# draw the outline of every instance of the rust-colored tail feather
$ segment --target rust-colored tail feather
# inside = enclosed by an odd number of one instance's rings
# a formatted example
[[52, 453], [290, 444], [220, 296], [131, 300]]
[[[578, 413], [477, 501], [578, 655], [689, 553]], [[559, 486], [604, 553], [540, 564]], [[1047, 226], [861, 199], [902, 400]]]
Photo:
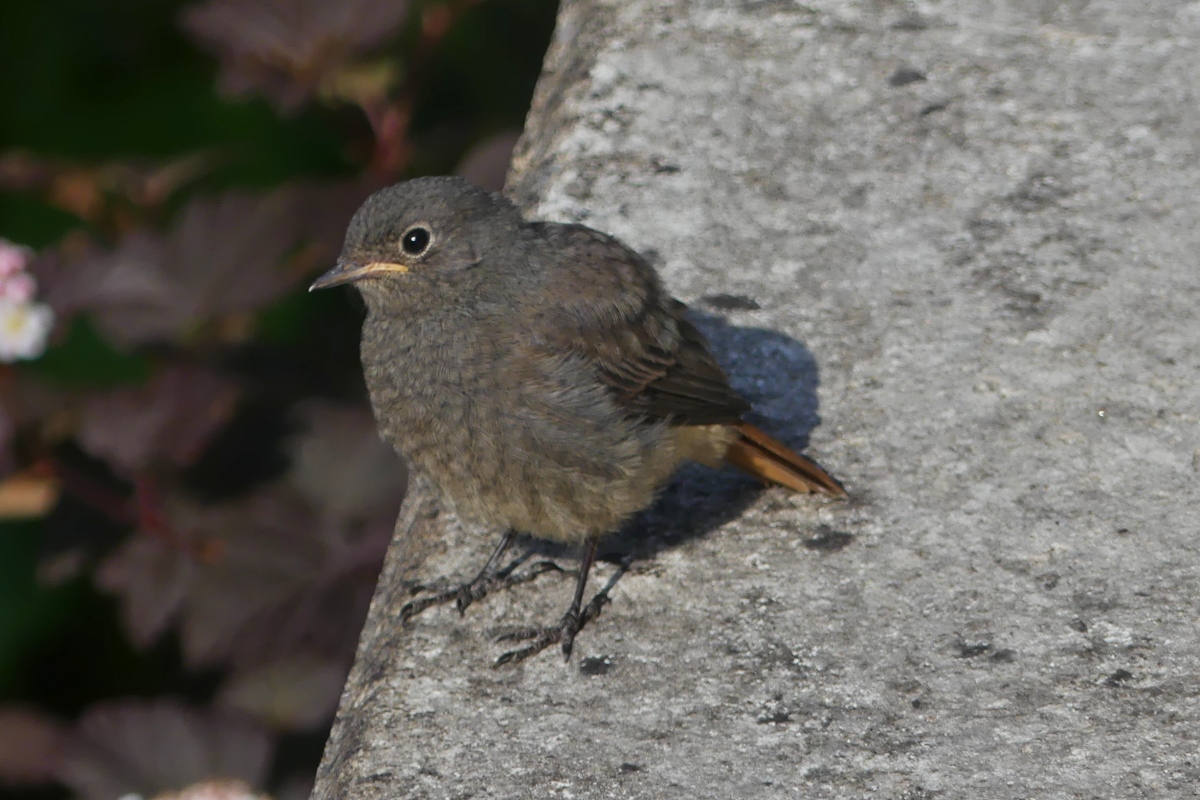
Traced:
[[776, 483], [802, 493], [823, 492], [837, 497], [846, 496], [846, 492], [838, 482], [813, 461], [795, 452], [749, 423], [743, 422], [733, 426], [739, 435], [730, 445], [725, 455], [726, 461], [766, 483]]

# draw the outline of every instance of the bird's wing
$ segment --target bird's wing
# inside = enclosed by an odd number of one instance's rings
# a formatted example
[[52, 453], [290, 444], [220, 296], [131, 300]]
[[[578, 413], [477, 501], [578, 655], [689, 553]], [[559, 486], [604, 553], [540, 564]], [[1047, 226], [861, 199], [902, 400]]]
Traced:
[[551, 253], [571, 253], [571, 260], [546, 271], [546, 295], [554, 300], [529, 314], [531, 346], [549, 356], [579, 358], [591, 367], [602, 384], [630, 414], [682, 424], [727, 424], [737, 422], [750, 405], [730, 387], [727, 376], [712, 356], [703, 335], [684, 317], [685, 305], [665, 295], [652, 268], [641, 257], [614, 239], [581, 226], [554, 226], [546, 235]]

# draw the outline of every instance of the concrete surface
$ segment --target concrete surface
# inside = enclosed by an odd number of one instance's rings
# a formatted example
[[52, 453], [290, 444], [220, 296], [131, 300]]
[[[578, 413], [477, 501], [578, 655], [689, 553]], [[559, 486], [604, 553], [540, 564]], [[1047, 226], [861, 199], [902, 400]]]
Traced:
[[788, 2], [784, 0], [567, 0], [510, 182], [512, 195], [538, 217], [589, 222], [655, 254], [670, 288], [700, 311], [738, 385], [759, 403], [763, 425], [798, 443], [846, 481], [854, 500], [844, 505], [753, 490], [735, 476], [692, 470], [633, 534], [649, 536], [602, 618], [581, 634], [572, 663], [547, 654], [512, 670], [492, 671], [496, 629], [555, 619], [569, 599], [570, 583], [550, 576], [470, 609], [463, 620], [447, 608], [400, 629], [401, 578], [470, 571], [492, 543], [410, 498], [315, 791], [316, 798], [1194, 798], [1200, 786], [1200, 426], [1200, 230], [1200, 2]]

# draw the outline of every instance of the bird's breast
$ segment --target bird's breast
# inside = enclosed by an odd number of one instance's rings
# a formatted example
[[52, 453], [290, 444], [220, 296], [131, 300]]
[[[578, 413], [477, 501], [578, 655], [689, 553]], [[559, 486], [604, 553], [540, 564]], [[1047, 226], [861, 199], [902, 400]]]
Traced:
[[367, 320], [362, 345], [364, 372], [381, 435], [416, 469], [430, 477], [462, 513], [493, 525], [510, 527], [545, 538], [569, 540], [610, 531], [627, 516], [646, 506], [680, 458], [668, 426], [638, 422], [625, 416], [604, 389], [587, 370], [536, 366], [512, 354], [511, 341], [465, 319], [458, 325], [442, 320]]
[[502, 388], [497, 378], [498, 343], [480, 335], [469, 320], [440, 317], [389, 319], [369, 316], [364, 326], [361, 353], [365, 380], [382, 437], [414, 465], [432, 473], [442, 473], [473, 448], [471, 438], [499, 426], [496, 410]]

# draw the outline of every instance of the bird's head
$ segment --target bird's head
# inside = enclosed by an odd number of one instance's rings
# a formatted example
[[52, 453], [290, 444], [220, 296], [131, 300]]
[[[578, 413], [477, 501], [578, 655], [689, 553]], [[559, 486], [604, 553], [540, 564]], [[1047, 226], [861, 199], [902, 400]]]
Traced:
[[397, 295], [418, 284], [441, 283], [479, 264], [490, 251], [512, 238], [523, 223], [518, 211], [502, 196], [485, 191], [458, 177], [431, 177], [411, 180], [380, 190], [367, 199], [351, 219], [338, 263], [312, 283], [309, 291], [354, 282], [370, 302], [372, 295]]

